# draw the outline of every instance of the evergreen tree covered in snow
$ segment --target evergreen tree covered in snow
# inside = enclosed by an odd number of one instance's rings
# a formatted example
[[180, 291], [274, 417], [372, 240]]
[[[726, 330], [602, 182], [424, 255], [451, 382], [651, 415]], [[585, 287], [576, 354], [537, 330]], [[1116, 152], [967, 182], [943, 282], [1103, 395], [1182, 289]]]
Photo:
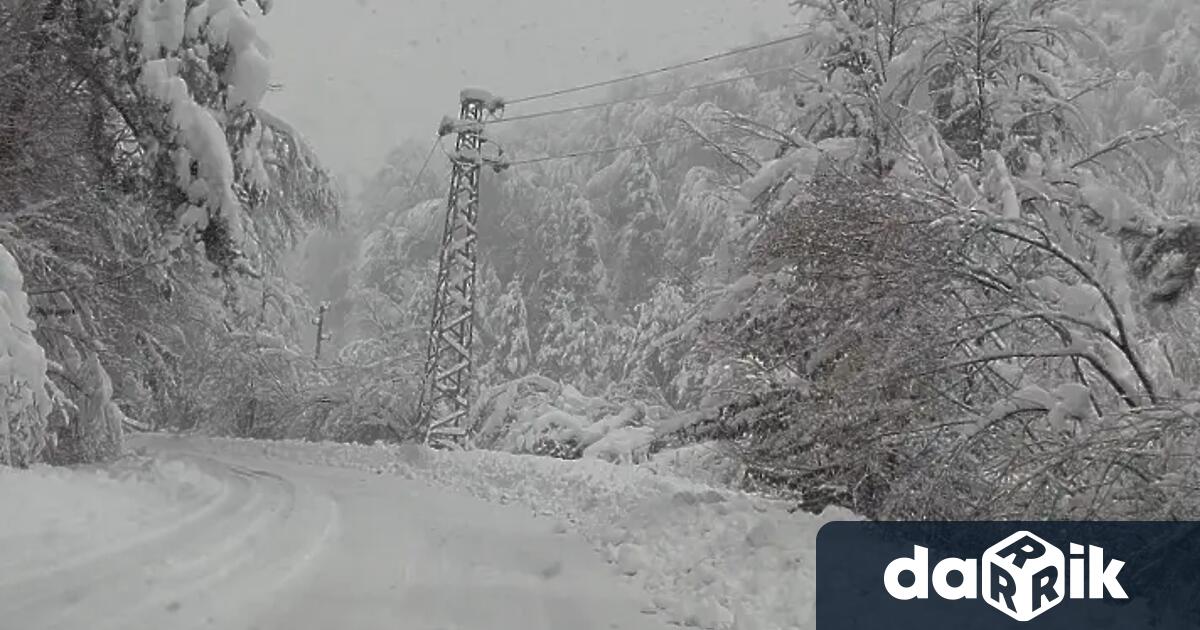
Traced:
[[547, 314], [547, 321], [543, 329], [536, 356], [539, 374], [569, 375], [572, 381], [577, 381], [582, 386], [590, 385], [593, 378], [599, 375], [598, 359], [603, 350], [603, 334], [597, 311], [594, 306], [586, 303], [577, 296], [563, 289], [555, 293]]
[[501, 380], [510, 380], [528, 374], [532, 364], [532, 350], [528, 326], [528, 317], [519, 277], [509, 282], [507, 288], [495, 305], [494, 327], [495, 343], [493, 351], [495, 376]]
[[667, 242], [664, 230], [665, 209], [659, 188], [659, 182], [649, 164], [649, 157], [644, 150], [638, 150], [637, 155], [631, 165], [631, 173], [624, 185], [626, 196], [612, 211], [612, 217], [621, 228], [616, 248], [617, 266], [614, 285], [618, 292], [615, 297], [624, 304], [638, 304], [649, 298], [654, 284], [662, 276]]
[[553, 207], [544, 228], [539, 235], [545, 251], [549, 253], [547, 263], [536, 283], [550, 297], [563, 290], [591, 304], [595, 297], [603, 294], [604, 272], [599, 242], [599, 219], [586, 199], [572, 195], [562, 205]]

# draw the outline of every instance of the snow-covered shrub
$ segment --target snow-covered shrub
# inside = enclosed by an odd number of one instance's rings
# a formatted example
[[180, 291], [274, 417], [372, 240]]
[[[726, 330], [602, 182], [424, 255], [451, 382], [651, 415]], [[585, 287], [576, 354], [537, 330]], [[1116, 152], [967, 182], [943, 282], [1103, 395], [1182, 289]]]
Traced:
[[[1017, 518], [1048, 514], [1088, 517], [1176, 516], [1198, 508], [1188, 480], [1196, 478], [1196, 457], [1175, 449], [1195, 442], [1194, 416], [1200, 407], [1171, 397], [1191, 395], [1176, 387], [1158, 346], [1135, 333], [1142, 322], [1120, 253], [1105, 236], [1066, 229], [1058, 207], [1024, 206], [1038, 221], [1006, 215], [1002, 194], [988, 210], [962, 213], [903, 193], [832, 177], [818, 181], [765, 231], [761, 252], [765, 267], [785, 270], [758, 284], [739, 315], [723, 320], [730, 336], [743, 342], [761, 365], [787, 365], [800, 381], [723, 408], [720, 425], [742, 447], [749, 481], [795, 497], [812, 510], [834, 502], [871, 515], [908, 518]], [[1162, 444], [1161, 450], [1141, 451], [1137, 444]]]
[[0, 412], [0, 464], [25, 466], [36, 460], [46, 444], [46, 419], [52, 408], [46, 372], [48, 366], [44, 351], [33, 336], [35, 325], [29, 316], [29, 303], [23, 285], [23, 276], [14, 258], [4, 246], [0, 243]]
[[471, 412], [476, 419], [474, 441], [477, 446], [484, 448], [494, 448], [516, 428], [526, 426], [554, 400], [560, 396], [563, 388], [559, 383], [539, 375], [527, 375], [487, 389], [480, 393]]
[[655, 433], [655, 428], [646, 426], [623, 426], [618, 428], [610, 430], [601, 437], [583, 449], [582, 456], [586, 458], [593, 458], [620, 464], [636, 464], [649, 460], [651, 447]]
[[416, 409], [419, 391], [420, 364], [413, 355], [370, 352], [359, 343], [344, 348], [334, 364], [323, 367], [319, 372], [321, 385], [302, 394], [306, 406], [294, 422], [299, 435], [311, 440], [331, 439], [344, 442], [373, 443], [380, 440], [409, 442], [422, 440], [424, 436], [417, 425]]
[[[832, 500], [872, 515], [945, 518], [1156, 515], [1172, 518], [1200, 509], [1194, 455], [1197, 392], [1186, 377], [1195, 346], [1182, 333], [1200, 253], [1194, 210], [1198, 189], [1181, 174], [1199, 163], [1193, 120], [1182, 107], [1196, 81], [1177, 51], [1193, 37], [1171, 29], [1169, 20], [1144, 18], [1136, 8], [1022, 0], [869, 3], [796, 0], [814, 10], [809, 55], [821, 61], [789, 127], [770, 130], [782, 143], [774, 158], [744, 169], [745, 233], [759, 248], [748, 264], [738, 262], [739, 249], [719, 255], [735, 270], [705, 321], [724, 332], [728, 360], [720, 388], [736, 392], [701, 405], [717, 435], [740, 447], [749, 481], [796, 495], [813, 510]], [[1089, 31], [1093, 12], [1122, 12], [1141, 25], [1135, 32]], [[1143, 74], [1126, 77], [1091, 45], [1126, 50]], [[1150, 40], [1176, 51], [1169, 58], [1143, 53]], [[730, 126], [766, 127], [729, 115]]]
[[[230, 330], [224, 326], [231, 322], [215, 319], [206, 326], [192, 326], [179, 344], [180, 362], [176, 376], [178, 389], [159, 424], [179, 429], [200, 430], [209, 434], [269, 438], [294, 437], [302, 434], [301, 420], [309, 392], [317, 388], [321, 382], [310, 357], [285, 335], [274, 332], [270, 326], [253, 324], [255, 317]], [[221, 312], [211, 305], [214, 317]]]
[[586, 396], [570, 385], [563, 385], [538, 375], [528, 375], [488, 389], [480, 395], [472, 411], [476, 429], [474, 443], [478, 447], [514, 453], [529, 453], [567, 459], [586, 457], [624, 463], [636, 463], [648, 459], [655, 428], [647, 425], [648, 415], [645, 406], [610, 402], [602, 398]]

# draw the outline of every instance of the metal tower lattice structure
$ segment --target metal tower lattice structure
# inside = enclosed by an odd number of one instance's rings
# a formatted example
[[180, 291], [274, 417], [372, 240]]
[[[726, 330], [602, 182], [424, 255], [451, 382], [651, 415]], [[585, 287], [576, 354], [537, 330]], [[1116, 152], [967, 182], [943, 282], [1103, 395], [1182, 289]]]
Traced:
[[444, 118], [438, 132], [440, 137], [457, 133], [456, 150], [450, 154], [452, 169], [436, 284], [424, 375], [419, 406], [419, 420], [427, 443], [437, 446], [468, 446], [468, 428], [466, 424], [473, 367], [472, 360], [477, 270], [479, 193], [480, 174], [484, 163], [498, 169], [504, 166], [497, 158], [484, 158], [483, 148], [487, 141], [483, 135], [484, 115], [494, 114], [504, 106], [501, 100], [482, 90], [466, 89], [460, 93], [460, 115], [458, 119]]

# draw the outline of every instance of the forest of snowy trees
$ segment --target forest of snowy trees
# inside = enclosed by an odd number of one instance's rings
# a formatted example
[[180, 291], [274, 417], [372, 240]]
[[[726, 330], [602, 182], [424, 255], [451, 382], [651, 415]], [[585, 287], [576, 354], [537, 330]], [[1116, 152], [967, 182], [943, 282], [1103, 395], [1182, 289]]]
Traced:
[[269, 87], [266, 63], [248, 9], [267, 11], [267, 2], [245, 5], [238, 1], [136, 3], [101, 0], [7, 1], [0, 3], [0, 259], [6, 300], [0, 335], [7, 350], [3, 376], [6, 405], [0, 433], [0, 463], [101, 461], [120, 452], [124, 424], [194, 426], [202, 422], [252, 422], [258, 406], [283, 405], [303, 392], [299, 371], [312, 371], [287, 341], [299, 332], [295, 319], [308, 317], [299, 288], [282, 279], [281, 257], [312, 228], [336, 219], [338, 195], [311, 152], [290, 126], [257, 107]]
[[[648, 426], [652, 450], [701, 440], [722, 444], [740, 461], [745, 486], [797, 497], [814, 510], [833, 502], [877, 518], [1180, 518], [1198, 514], [1200, 482], [1200, 296], [1192, 289], [1200, 257], [1200, 8], [1188, 0], [793, 0], [801, 38], [681, 72], [628, 82], [601, 97], [626, 102], [567, 115], [489, 124], [486, 131], [513, 160], [593, 153], [521, 164], [483, 176], [476, 388], [481, 396], [553, 383], [637, 412], [623, 421]], [[343, 199], [297, 133], [256, 105], [269, 88], [251, 23], [236, 0], [9, 2], [0, 15], [0, 69], [0, 280], [7, 298], [1, 339], [8, 349], [4, 462], [97, 460], [118, 446], [122, 421], [261, 437], [355, 440], [365, 427], [387, 425], [392, 439], [412, 436], [448, 180], [444, 158], [425, 170], [426, 141], [401, 144], [355, 198]], [[329, 300], [333, 337], [319, 362], [300, 348], [316, 301]], [[579, 457], [579, 444], [552, 448], [559, 457]]]

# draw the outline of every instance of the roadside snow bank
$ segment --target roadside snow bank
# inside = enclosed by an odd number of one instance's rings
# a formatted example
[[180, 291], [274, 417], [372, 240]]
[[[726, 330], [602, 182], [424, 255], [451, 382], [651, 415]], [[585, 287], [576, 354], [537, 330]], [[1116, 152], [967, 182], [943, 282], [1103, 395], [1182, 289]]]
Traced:
[[496, 502], [526, 504], [536, 515], [557, 519], [560, 528], [575, 530], [589, 540], [621, 573], [636, 581], [650, 596], [649, 605], [680, 625], [719, 630], [758, 630], [813, 627], [815, 536], [822, 523], [832, 520], [858, 520], [852, 513], [830, 509], [820, 517], [788, 513], [782, 503], [714, 488], [656, 472], [651, 466], [621, 466], [593, 459], [571, 461], [490, 451], [444, 452], [413, 446], [364, 446], [343, 444], [215, 439], [196, 443], [195, 448], [231, 455], [267, 456], [299, 463], [351, 467], [414, 478]]
[[110, 469], [81, 470], [40, 466], [27, 469], [0, 468], [0, 550], [0, 575], [19, 575], [32, 568], [134, 537], [155, 524], [169, 522], [211, 500], [222, 491], [222, 483], [193, 466], [177, 460], [126, 460]]
[[676, 623], [700, 628], [750, 630], [812, 627], [815, 578], [815, 535], [823, 522], [856, 518], [847, 512], [828, 511], [820, 518], [788, 513], [781, 503], [720, 490], [654, 472], [641, 466], [619, 466], [593, 459], [570, 461], [483, 451], [434, 454], [422, 477], [448, 487], [461, 488], [490, 501], [523, 503], [539, 514], [564, 520], [593, 543], [620, 572], [638, 581], [652, 598], [654, 606]]

